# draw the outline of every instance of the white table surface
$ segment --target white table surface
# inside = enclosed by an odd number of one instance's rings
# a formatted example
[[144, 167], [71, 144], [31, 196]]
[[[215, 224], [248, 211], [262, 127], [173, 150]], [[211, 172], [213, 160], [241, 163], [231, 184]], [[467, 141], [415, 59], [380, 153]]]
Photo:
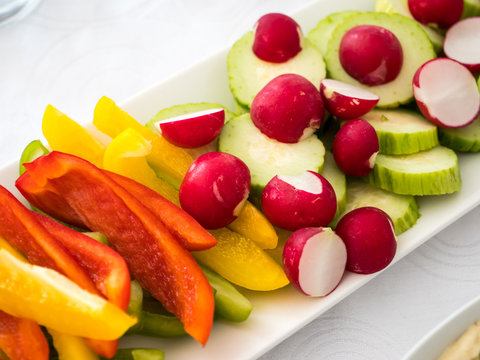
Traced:
[[[289, 12], [309, 2], [304, 0], [202, 0], [44, 0], [32, 13], [18, 23], [0, 28], [0, 166], [18, 158], [26, 143], [41, 136], [41, 119], [45, 106], [51, 103], [77, 121], [85, 123], [91, 120], [95, 103], [104, 94], [119, 102], [231, 44], [254, 24], [266, 12]], [[471, 212], [394, 265], [320, 317], [263, 356], [262, 360], [309, 359], [400, 359], [423, 335], [456, 309], [480, 294], [480, 207]]]

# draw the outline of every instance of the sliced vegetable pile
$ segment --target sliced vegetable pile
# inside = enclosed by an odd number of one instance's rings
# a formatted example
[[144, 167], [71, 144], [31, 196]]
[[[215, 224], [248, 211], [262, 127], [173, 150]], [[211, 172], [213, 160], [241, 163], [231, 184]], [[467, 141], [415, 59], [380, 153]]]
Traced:
[[[445, 7], [429, 10], [414, 0], [377, 0], [375, 12], [344, 11], [329, 15], [304, 37], [296, 20], [279, 13], [267, 14], [233, 46], [227, 57], [230, 86], [238, 105], [239, 115], [214, 103], [172, 104], [143, 126], [106, 96], [98, 100], [92, 124], [112, 140], [105, 143], [50, 104], [45, 111], [41, 127], [49, 147], [36, 140], [27, 145], [20, 160], [20, 176], [14, 184], [31, 206], [27, 208], [5, 188], [0, 186], [0, 358], [12, 359], [121, 359], [164, 359], [163, 351], [152, 349], [118, 349], [118, 339], [125, 334], [165, 337], [188, 335], [205, 346], [216, 316], [235, 323], [247, 320], [253, 306], [238, 288], [268, 292], [291, 284], [306, 296], [327, 296], [341, 283], [345, 270], [366, 275], [383, 270], [395, 257], [398, 235], [414, 226], [420, 215], [415, 197], [452, 194], [462, 188], [456, 151], [480, 151], [480, 82], [472, 71], [480, 70], [480, 5], [473, 1], [445, 1]], [[277, 242], [279, 233], [288, 234], [286, 242]], [[269, 254], [282, 253], [280, 261]]]

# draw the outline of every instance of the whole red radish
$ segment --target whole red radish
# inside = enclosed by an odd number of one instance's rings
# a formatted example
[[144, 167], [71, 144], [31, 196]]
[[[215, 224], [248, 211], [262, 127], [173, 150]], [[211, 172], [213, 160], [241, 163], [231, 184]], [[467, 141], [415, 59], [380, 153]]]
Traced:
[[356, 80], [365, 85], [374, 86], [387, 83], [395, 79], [400, 72], [403, 64], [403, 52], [401, 44], [395, 35], [390, 31], [382, 27], [374, 25], [358, 25], [349, 30], [343, 37], [340, 44], [339, 55], [340, 62], [345, 71]]
[[286, 143], [296, 143], [305, 138], [313, 134], [321, 125], [324, 119], [324, 105], [319, 91], [308, 79], [296, 74], [283, 74], [270, 81], [255, 97], [252, 104], [250, 113], [253, 122], [260, 131], [267, 136], [278, 141]]
[[304, 227], [321, 226], [326, 226], [331, 222], [335, 214], [337, 206], [336, 197], [333, 188], [327, 180], [319, 174], [312, 171], [308, 171], [298, 176], [286, 176], [278, 175], [268, 182], [262, 194], [261, 203], [264, 214], [274, 225], [287, 230], [294, 231]]
[[392, 261], [395, 255], [397, 246], [393, 223], [389, 216], [383, 211], [374, 207], [362, 207], [351, 211], [342, 217], [337, 225], [335, 231], [342, 239], [346, 245], [347, 253], [347, 270], [357, 273], [366, 274], [374, 273], [383, 269]]
[[360, 117], [372, 110], [379, 101], [379, 97], [369, 91], [337, 80], [329, 79], [325, 79], [321, 81], [320, 88], [320, 92], [322, 96], [326, 110], [331, 114], [342, 120], [348, 120]]
[[249, 169], [239, 158], [226, 153], [212, 152], [200, 156], [190, 166], [182, 182], [179, 193], [180, 205], [203, 226], [208, 229], [217, 229], [228, 225], [238, 216], [249, 194], [251, 181]]
[[480, 71], [480, 17], [472, 17], [460, 21], [448, 29], [445, 37], [444, 50], [446, 56], [463, 64], [472, 71]]
[[428, 25], [434, 25], [442, 29], [445, 29], [451, 26], [460, 20], [463, 10], [464, 0], [408, 0], [408, 5], [410, 12], [414, 19], [423, 24]]
[[334, 233], [330, 228], [323, 228], [305, 228], [295, 231], [287, 240], [283, 252], [283, 264], [285, 273], [293, 286], [301, 292], [309, 296], [325, 296], [332, 292], [338, 285], [342, 278], [344, 273], [347, 259], [347, 253], [345, 245], [341, 238]]
[[456, 128], [465, 126], [471, 123], [477, 116], [480, 110], [480, 96], [474, 76], [466, 67], [455, 61], [447, 58], [436, 58], [422, 65], [416, 72], [413, 79], [413, 92], [418, 106], [423, 115], [434, 124], [440, 126], [450, 128]]
[[368, 175], [374, 166], [376, 157], [379, 150], [379, 144], [378, 137], [373, 126], [369, 124], [366, 120], [360, 119], [354, 119], [346, 122], [339, 130], [335, 136], [333, 144], [333, 153], [335, 161], [338, 167], [347, 175], [359, 177]]
[[300, 27], [291, 17], [278, 13], [270, 13], [261, 17], [257, 22], [255, 26], [255, 32], [254, 41], [252, 49], [256, 56], [262, 60], [270, 62], [279, 63], [285, 62], [296, 55], [301, 51], [301, 42], [303, 36]]
[[225, 113], [224, 109], [211, 109], [187, 114], [164, 120], [155, 123], [155, 127], [162, 135], [166, 139], [171, 143], [177, 146], [185, 148], [195, 148], [206, 145], [215, 139], [219, 135], [224, 124], [225, 117]]

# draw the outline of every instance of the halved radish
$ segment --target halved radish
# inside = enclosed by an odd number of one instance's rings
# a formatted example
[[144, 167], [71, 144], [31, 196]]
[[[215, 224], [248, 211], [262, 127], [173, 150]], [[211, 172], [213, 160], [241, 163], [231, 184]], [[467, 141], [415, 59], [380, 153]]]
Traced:
[[325, 79], [321, 81], [320, 87], [320, 91], [327, 111], [338, 118], [344, 120], [350, 120], [361, 116], [367, 113], [375, 107], [379, 100], [379, 97], [371, 92], [366, 90], [337, 80], [329, 79]]
[[385, 212], [375, 207], [362, 207], [351, 211], [342, 217], [337, 225], [335, 231], [342, 239], [345, 243], [347, 250], [347, 270], [357, 273], [368, 274], [379, 271], [386, 267], [393, 259], [395, 255], [397, 246], [393, 222]]
[[307, 171], [299, 176], [288, 176], [278, 175], [268, 182], [262, 194], [261, 203], [264, 214], [274, 225], [287, 230], [294, 231], [304, 227], [319, 226], [325, 226], [329, 224], [333, 218], [336, 212], [337, 205], [335, 193], [333, 188], [325, 178], [319, 174], [312, 171]]
[[345, 245], [341, 238], [336, 235], [330, 228], [303, 228], [293, 233], [287, 240], [283, 252], [283, 264], [285, 273], [293, 286], [301, 292], [309, 296], [325, 296], [332, 292], [338, 285], [342, 278], [344, 273], [347, 259], [347, 254]]
[[212, 152], [200, 156], [191, 164], [180, 187], [179, 198], [182, 208], [198, 221], [201, 225], [208, 229], [217, 229], [228, 225], [238, 216], [249, 194], [251, 181], [249, 169], [239, 158], [226, 153]]
[[366, 121], [362, 119], [354, 119], [346, 122], [339, 130], [335, 136], [333, 144], [333, 153], [336, 164], [345, 174], [358, 177], [368, 175], [374, 166], [376, 157], [379, 150], [379, 144], [378, 137], [374, 128]]
[[374, 25], [357, 25], [346, 32], [341, 41], [339, 51], [339, 56], [340, 62], [343, 68], [349, 75], [363, 84], [373, 86], [384, 84], [394, 80], [400, 72], [403, 64], [403, 52], [401, 44], [395, 35], [390, 31], [385, 28]]
[[466, 67], [455, 61], [447, 58], [438, 58], [427, 62], [420, 67], [416, 72], [413, 79], [413, 90], [416, 101], [421, 112], [427, 119], [436, 125], [449, 128], [456, 128], [465, 126], [473, 122], [480, 110], [480, 96], [474, 76]]
[[301, 43], [303, 36], [299, 25], [293, 19], [286, 15], [278, 13], [270, 13], [261, 17], [257, 22], [255, 26], [255, 35], [252, 49], [255, 55], [262, 60], [270, 62], [279, 63], [287, 61], [301, 51]]
[[480, 17], [471, 17], [458, 22], [447, 31], [444, 44], [444, 51], [446, 56], [463, 64], [473, 71], [480, 71]]
[[187, 114], [156, 122], [154, 125], [164, 138], [173, 144], [185, 148], [196, 148], [206, 145], [215, 139], [219, 135], [224, 124], [225, 116], [225, 110], [220, 108], [218, 109], [211, 109]]
[[408, 0], [408, 7], [413, 18], [419, 22], [426, 25], [434, 25], [442, 29], [448, 28], [461, 19], [464, 5], [464, 0]]
[[322, 98], [318, 89], [307, 79], [302, 76], [295, 74], [284, 74], [274, 78], [256, 95], [253, 101], [250, 112], [252, 120], [255, 125], [262, 133], [271, 138], [284, 143], [296, 143], [312, 135], [321, 125], [324, 119], [324, 106]]

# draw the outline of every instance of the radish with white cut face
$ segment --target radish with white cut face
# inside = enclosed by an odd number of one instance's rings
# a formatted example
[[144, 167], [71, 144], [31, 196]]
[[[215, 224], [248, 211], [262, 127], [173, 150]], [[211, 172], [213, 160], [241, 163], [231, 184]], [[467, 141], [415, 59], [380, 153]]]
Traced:
[[472, 71], [480, 71], [480, 17], [471, 17], [458, 22], [450, 28], [447, 31], [444, 44], [444, 51], [446, 56], [461, 63], [466, 66]]
[[225, 121], [225, 110], [220, 108], [218, 109], [210, 109], [183, 115], [160, 121], [155, 123], [155, 127], [164, 138], [174, 145], [184, 148], [197, 148], [208, 144], [214, 140], [220, 133]]
[[200, 156], [192, 163], [187, 172], [180, 187], [179, 196], [181, 207], [199, 222], [203, 226], [208, 229], [217, 229], [226, 226], [236, 219], [249, 195], [251, 178], [248, 167], [238, 158], [229, 154], [217, 152], [212, 152]]
[[262, 60], [275, 63], [282, 63], [287, 61], [299, 53], [302, 48], [301, 44], [303, 37], [300, 27], [292, 18], [286, 15], [278, 13], [270, 13], [261, 17], [255, 25], [255, 35], [252, 49], [255, 55]]
[[287, 276], [293, 286], [305, 295], [317, 297], [325, 296], [332, 292], [339, 284], [344, 274], [347, 258], [347, 253], [345, 245], [341, 238], [334, 233], [330, 228], [311, 227], [301, 229], [294, 232], [287, 240], [282, 255], [284, 270]]
[[270, 81], [255, 97], [252, 104], [250, 113], [252, 121], [259, 130], [268, 137], [284, 143], [296, 143], [312, 135], [322, 124], [324, 120], [324, 106], [322, 98], [318, 89], [307, 79], [302, 76], [295, 74], [283, 74]]
[[413, 80], [413, 90], [416, 101], [420, 110], [425, 117], [434, 124], [442, 127], [453, 128], [463, 127], [471, 123], [477, 116], [480, 110], [480, 96], [474, 76], [466, 67], [455, 61], [447, 58], [436, 58], [422, 65], [415, 74]]
[[352, 176], [359, 177], [368, 175], [374, 166], [376, 157], [379, 150], [379, 144], [378, 137], [374, 128], [366, 121], [362, 119], [353, 119], [346, 122], [339, 130], [335, 136], [333, 144], [333, 153], [336, 164], [345, 174]]
[[298, 176], [287, 176], [277, 175], [266, 185], [263, 191], [261, 201], [262, 209], [266, 217], [275, 225], [283, 229], [294, 231], [305, 227], [320, 226], [325, 226], [329, 224], [335, 215], [337, 204], [335, 193], [333, 188], [327, 180], [319, 174], [312, 171], [308, 171]]
[[379, 100], [379, 97], [371, 92], [366, 90], [337, 80], [329, 79], [323, 79], [320, 85], [320, 91], [327, 111], [331, 114], [342, 120], [350, 120], [361, 116], [367, 113], [375, 107]]
[[397, 246], [393, 222], [387, 213], [375, 207], [362, 207], [351, 211], [342, 217], [335, 228], [335, 232], [341, 237], [345, 244], [347, 249], [347, 270], [357, 273], [366, 274], [374, 273], [383, 269], [392, 261], [395, 255]]
[[408, 0], [408, 7], [413, 18], [424, 25], [433, 25], [439, 28], [444, 29], [448, 28], [461, 19], [464, 5], [464, 0]]

